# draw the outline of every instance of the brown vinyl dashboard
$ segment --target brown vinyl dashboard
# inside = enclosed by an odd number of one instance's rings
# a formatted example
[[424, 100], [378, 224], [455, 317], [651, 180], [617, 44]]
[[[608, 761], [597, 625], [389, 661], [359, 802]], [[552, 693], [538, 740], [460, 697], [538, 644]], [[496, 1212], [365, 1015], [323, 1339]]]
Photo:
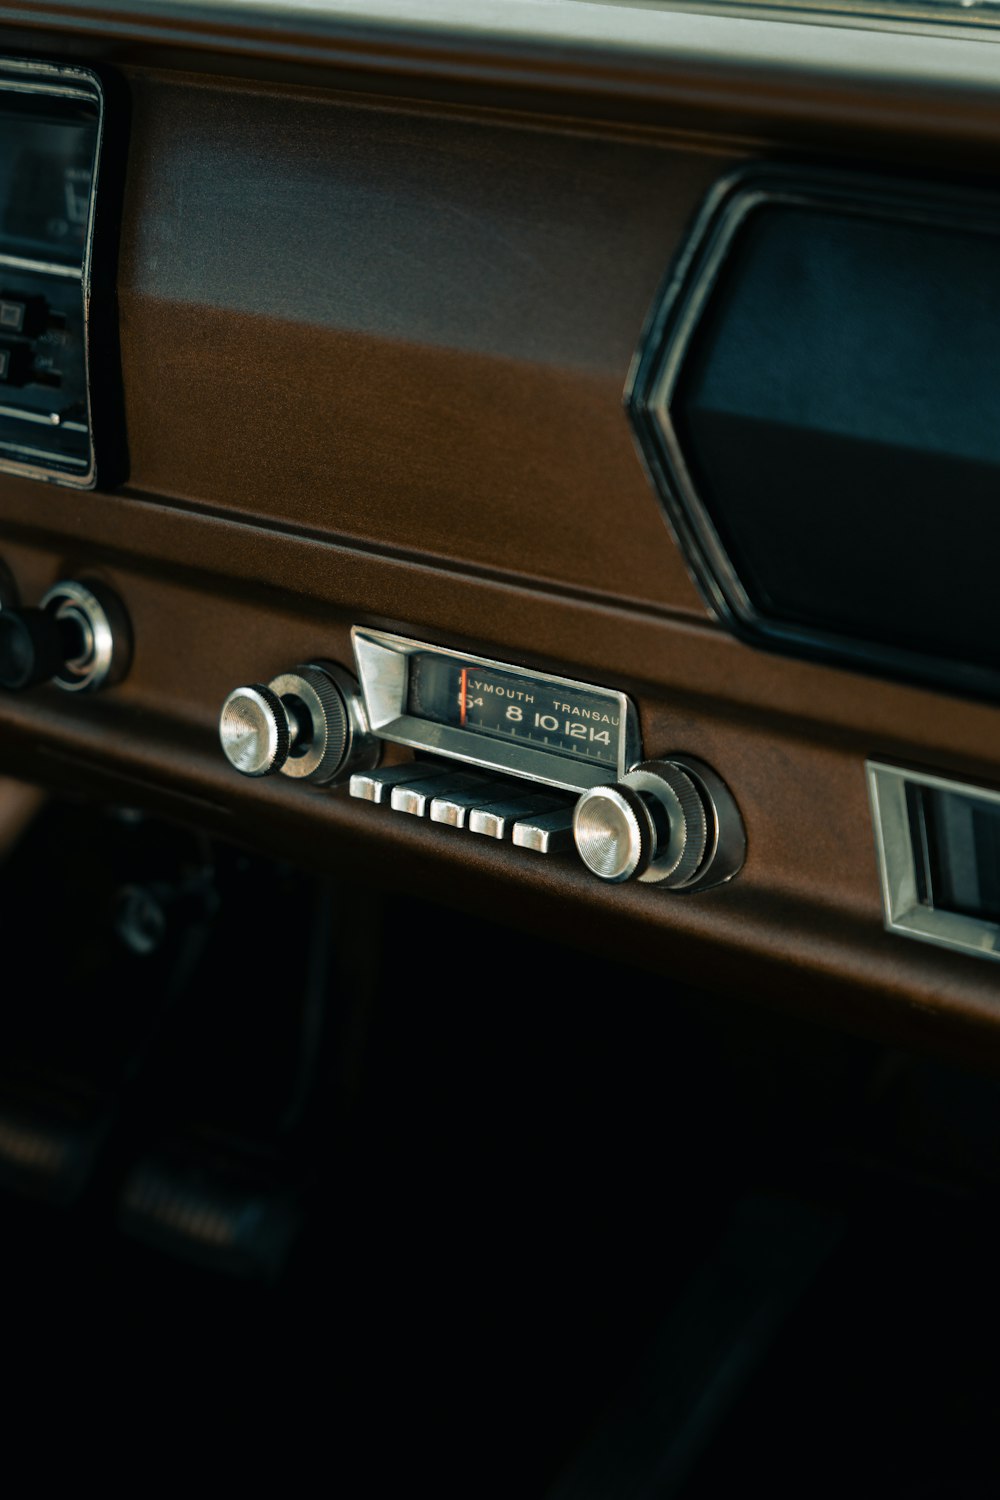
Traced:
[[[988, 185], [1000, 150], [1000, 70], [992, 32], [841, 17], [814, 20], [604, 4], [357, 6], [40, 3], [0, 6], [0, 56], [91, 68], [108, 88], [106, 130], [124, 155], [113, 322], [93, 323], [92, 339], [117, 340], [126, 464], [110, 479], [89, 491], [0, 474], [0, 553], [27, 602], [80, 573], [106, 582], [127, 606], [135, 643], [130, 674], [108, 693], [69, 696], [49, 687], [0, 699], [1, 769], [55, 787], [164, 810], [223, 835], [318, 866], [358, 867], [398, 890], [419, 889], [715, 989], [772, 1000], [859, 1029], [984, 1060], [996, 1053], [1000, 1011], [993, 965], [885, 932], [865, 767], [868, 760], [895, 762], [989, 788], [1000, 779], [1000, 708], [987, 698], [770, 651], [738, 639], [706, 605], [658, 503], [622, 402], [631, 363], [666, 276], [704, 199], [723, 176], [758, 160]], [[680, 753], [710, 764], [733, 792], [746, 829], [747, 862], [732, 882], [690, 897], [594, 880], [573, 855], [545, 857], [371, 806], [338, 791], [235, 775], [218, 748], [218, 709], [236, 683], [266, 682], [299, 661], [352, 662], [351, 630], [359, 625], [627, 693], [637, 708], [646, 755]]]

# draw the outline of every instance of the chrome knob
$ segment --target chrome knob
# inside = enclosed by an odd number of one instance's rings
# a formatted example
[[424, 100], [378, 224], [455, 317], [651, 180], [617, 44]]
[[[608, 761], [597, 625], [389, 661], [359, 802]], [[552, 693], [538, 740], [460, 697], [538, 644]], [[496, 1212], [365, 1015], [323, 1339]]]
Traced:
[[234, 768], [247, 776], [262, 776], [279, 772], [289, 777], [324, 784], [343, 778], [350, 772], [372, 768], [378, 761], [381, 745], [369, 732], [355, 681], [335, 663], [311, 661], [273, 679], [267, 685], [253, 684], [235, 689], [224, 702], [218, 727], [223, 751]]
[[285, 765], [291, 745], [291, 730], [287, 711], [279, 696], [262, 683], [238, 687], [226, 697], [220, 716], [219, 733], [223, 751], [232, 766], [243, 775], [257, 777], [277, 773]]
[[633, 878], [645, 871], [658, 845], [654, 811], [639, 794], [623, 787], [597, 787], [582, 797], [575, 810], [573, 826], [574, 838], [579, 854], [589, 869], [601, 879], [618, 882]]
[[692, 775], [673, 762], [646, 762], [627, 774], [618, 785], [597, 787], [585, 792], [576, 805], [573, 824], [574, 841], [583, 863], [599, 878], [615, 883], [635, 879], [676, 889], [689, 885], [698, 877], [709, 849], [709, 819], [704, 798]]
[[291, 731], [291, 753], [281, 768], [286, 776], [318, 782], [327, 782], [335, 776], [343, 761], [350, 742], [351, 732], [350, 717], [345, 692], [338, 687], [330, 672], [314, 665], [305, 665], [272, 680], [268, 687], [280, 697], [289, 718]]

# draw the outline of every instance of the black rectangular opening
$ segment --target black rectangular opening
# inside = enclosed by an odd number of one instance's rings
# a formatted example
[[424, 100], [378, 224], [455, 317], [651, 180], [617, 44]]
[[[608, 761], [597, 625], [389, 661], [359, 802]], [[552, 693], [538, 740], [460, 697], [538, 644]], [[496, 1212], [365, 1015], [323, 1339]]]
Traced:
[[935, 909], [1000, 923], [1000, 803], [937, 788], [910, 786], [908, 800], [920, 899]]

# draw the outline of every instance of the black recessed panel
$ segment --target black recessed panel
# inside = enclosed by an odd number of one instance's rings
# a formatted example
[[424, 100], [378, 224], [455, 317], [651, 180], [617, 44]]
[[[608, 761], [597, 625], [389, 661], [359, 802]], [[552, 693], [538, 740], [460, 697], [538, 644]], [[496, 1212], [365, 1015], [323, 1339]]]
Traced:
[[941, 789], [922, 787], [922, 819], [926, 830], [928, 901], [934, 908], [993, 922], [1000, 921], [1000, 810], [996, 803]]
[[91, 259], [96, 184], [102, 132], [103, 93], [95, 77], [84, 69], [0, 59], [0, 469], [86, 488], [96, 482], [88, 340], [92, 284]]
[[803, 653], [859, 660], [870, 668], [940, 680], [969, 690], [1000, 694], [1000, 595], [995, 564], [1000, 547], [1000, 202], [973, 194], [928, 195], [910, 185], [863, 182], [842, 176], [807, 181], [777, 172], [725, 183], [696, 228], [685, 275], [672, 283], [654, 319], [629, 392], [630, 409], [662, 498], [708, 599], [739, 632], [760, 642]]

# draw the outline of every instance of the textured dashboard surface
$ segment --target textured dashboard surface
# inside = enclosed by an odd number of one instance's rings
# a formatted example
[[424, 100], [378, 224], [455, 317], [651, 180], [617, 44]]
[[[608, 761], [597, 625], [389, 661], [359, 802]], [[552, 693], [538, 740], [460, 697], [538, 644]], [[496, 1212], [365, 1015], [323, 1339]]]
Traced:
[[[41, 7], [32, 46], [93, 55], [127, 86], [131, 134], [118, 281], [129, 478], [121, 489], [80, 497], [9, 478], [0, 482], [0, 550], [32, 603], [58, 576], [94, 569], [116, 586], [131, 611], [138, 645], [131, 677], [107, 697], [75, 702], [49, 691], [0, 703], [3, 767], [62, 786], [178, 810], [188, 819], [320, 865], [363, 863], [399, 888], [433, 886], [455, 900], [613, 949], [724, 990], [761, 994], [863, 1027], [974, 1051], [995, 1047], [995, 979], [989, 966], [907, 944], [883, 932], [863, 768], [869, 754], [995, 780], [1000, 711], [990, 706], [765, 654], [735, 642], [709, 616], [669, 535], [631, 440], [620, 397], [648, 307], [704, 191], [733, 162], [778, 149], [777, 105], [800, 109], [799, 153], [828, 160], [831, 129], [795, 91], [741, 95], [745, 134], [734, 134], [732, 116], [685, 136], [679, 86], [670, 128], [577, 109], [558, 116], [556, 85], [529, 115], [524, 96], [415, 100], [385, 60], [381, 98], [349, 94], [345, 75], [268, 79], [220, 45], [212, 74], [204, 48], [161, 52], [94, 20], [86, 39]], [[319, 655], [349, 661], [349, 628], [361, 622], [628, 690], [638, 703], [647, 755], [681, 750], [707, 759], [732, 787], [747, 822], [749, 861], [735, 884], [694, 900], [595, 884], [571, 858], [542, 860], [286, 783], [244, 783], [224, 765], [214, 721], [227, 690]], [[957, 115], [932, 144], [883, 120], [838, 140], [861, 167], [947, 170]], [[972, 90], [963, 120], [972, 132], [981, 95]]]

